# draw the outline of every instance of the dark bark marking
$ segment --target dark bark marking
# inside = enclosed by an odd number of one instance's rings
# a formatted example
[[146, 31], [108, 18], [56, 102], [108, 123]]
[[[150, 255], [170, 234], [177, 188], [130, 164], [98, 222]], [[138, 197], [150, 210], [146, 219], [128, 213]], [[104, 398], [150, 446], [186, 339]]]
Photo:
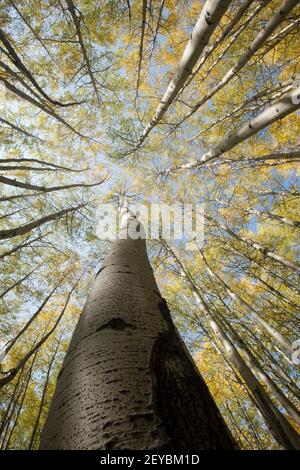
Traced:
[[153, 391], [153, 405], [163, 422], [169, 442], [162, 448], [166, 450], [235, 449], [234, 444], [205, 383], [203, 379], [183, 347], [172, 321], [170, 312], [165, 299], [161, 299], [158, 307], [168, 325], [168, 331], [159, 335], [153, 347], [151, 357], [151, 364]]
[[113, 318], [113, 319], [97, 328], [97, 332], [104, 329], [109, 328], [115, 330], [123, 330], [127, 328], [134, 329], [136, 329], [136, 327], [120, 318]]

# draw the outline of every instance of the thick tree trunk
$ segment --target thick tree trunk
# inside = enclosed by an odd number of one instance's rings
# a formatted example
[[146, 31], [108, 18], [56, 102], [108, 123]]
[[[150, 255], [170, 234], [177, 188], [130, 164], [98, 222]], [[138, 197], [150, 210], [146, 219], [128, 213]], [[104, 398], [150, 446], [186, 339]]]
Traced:
[[76, 328], [59, 375], [55, 393], [41, 438], [40, 449], [170, 449], [175, 450], [198, 449], [234, 449], [235, 445], [201, 376], [179, 337], [171, 319], [169, 310], [158, 289], [147, 257], [145, 240], [119, 239], [114, 244], [95, 280]]

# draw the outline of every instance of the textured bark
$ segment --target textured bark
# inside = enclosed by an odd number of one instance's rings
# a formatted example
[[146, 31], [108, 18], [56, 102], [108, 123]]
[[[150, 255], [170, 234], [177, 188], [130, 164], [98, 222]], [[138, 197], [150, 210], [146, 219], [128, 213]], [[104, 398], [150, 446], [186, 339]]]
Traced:
[[172, 322], [168, 308], [157, 287], [147, 256], [145, 240], [121, 239], [115, 242], [95, 280], [73, 336], [58, 379], [55, 393], [41, 438], [41, 449], [232, 449], [235, 445], [203, 380], [183, 344]]

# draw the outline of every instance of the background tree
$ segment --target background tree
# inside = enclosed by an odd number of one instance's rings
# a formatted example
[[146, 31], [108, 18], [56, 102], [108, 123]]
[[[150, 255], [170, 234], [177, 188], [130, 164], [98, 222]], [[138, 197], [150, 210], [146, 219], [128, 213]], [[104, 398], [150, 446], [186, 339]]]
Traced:
[[[95, 236], [96, 211], [99, 204], [106, 201], [118, 182], [126, 180], [144, 202], [205, 203], [205, 242], [200, 251], [189, 253], [178, 240], [171, 248], [190, 274], [210, 313], [214, 316], [276, 409], [295, 431], [299, 431], [299, 371], [292, 359], [291, 345], [299, 336], [297, 313], [300, 304], [297, 267], [299, 263], [299, 98], [298, 94], [300, 2], [287, 0], [253, 1], [241, 0], [223, 2], [172, 0], [146, 2], [103, 0], [91, 3], [82, 0], [45, 2], [5, 0], [1, 2], [0, 59], [0, 171], [1, 351], [0, 427], [2, 448], [37, 448], [59, 369], [91, 283], [111, 245]], [[167, 300], [173, 320], [198, 365], [227, 424], [240, 447], [252, 449], [281, 447], [282, 442], [275, 439], [257, 401], [201, 309], [189, 283], [179, 272], [177, 263], [160, 241], [148, 242], [148, 252], [162, 296]], [[170, 83], [175, 78], [198, 20], [211, 6], [220, 12], [217, 21], [205, 31], [208, 44], [197, 43], [196, 54], [166, 109], [148, 133], [147, 129]]]

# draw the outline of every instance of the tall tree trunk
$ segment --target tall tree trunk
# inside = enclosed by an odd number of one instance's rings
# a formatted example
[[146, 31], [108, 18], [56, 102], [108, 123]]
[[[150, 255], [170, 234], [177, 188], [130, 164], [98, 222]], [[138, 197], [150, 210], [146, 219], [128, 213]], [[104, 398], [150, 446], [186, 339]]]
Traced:
[[271, 392], [278, 401], [286, 410], [293, 419], [300, 425], [300, 416], [299, 412], [296, 407], [281, 390], [277, 385], [267, 373], [261, 365], [256, 357], [228, 321], [225, 317], [218, 316], [222, 326], [233, 343], [235, 343], [244, 354], [248, 366], [252, 371], [266, 386]]
[[38, 409], [37, 415], [35, 421], [28, 446], [28, 450], [33, 449], [34, 447], [35, 442], [40, 422], [41, 417], [42, 415], [48, 389], [48, 385], [49, 383], [52, 370], [61, 342], [62, 338], [62, 333], [61, 335], [57, 341], [57, 344], [55, 348], [52, 356], [49, 363], [43, 388], [40, 403]]
[[123, 232], [136, 217], [125, 207], [122, 211], [122, 229], [118, 240], [114, 244], [95, 280], [76, 328], [59, 375], [55, 393], [41, 438], [40, 449], [169, 449], [173, 450], [198, 449], [235, 449], [235, 444], [200, 374], [182, 342], [173, 324], [167, 304], [160, 294], [147, 256], [145, 240], [122, 239]]

